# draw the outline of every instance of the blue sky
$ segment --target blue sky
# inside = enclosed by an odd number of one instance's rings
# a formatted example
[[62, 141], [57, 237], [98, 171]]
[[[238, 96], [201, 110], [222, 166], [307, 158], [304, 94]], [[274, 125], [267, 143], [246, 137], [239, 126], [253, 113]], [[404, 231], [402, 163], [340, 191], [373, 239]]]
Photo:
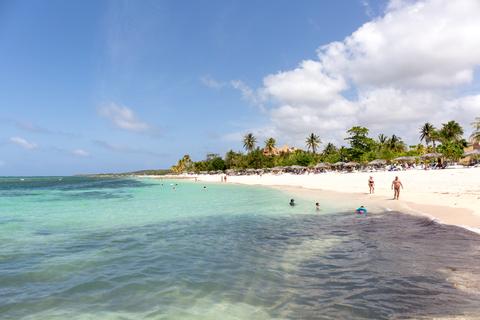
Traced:
[[[199, 160], [208, 152], [224, 152], [230, 147], [241, 148], [241, 143], [222, 139], [231, 131], [248, 129], [252, 124], [263, 123], [265, 116], [241, 97], [241, 93], [233, 89], [213, 90], [203, 83], [207, 78], [226, 82], [237, 78], [253, 86], [259, 85], [265, 74], [294, 67], [301, 59], [314, 55], [319, 44], [344, 37], [366, 20], [365, 8], [357, 1], [337, 3], [332, 2], [306, 1], [301, 4], [290, 1], [61, 1], [7, 1], [0, 2], [0, 128], [0, 175], [70, 174], [88, 172], [118, 171], [168, 167], [186, 151]], [[119, 128], [98, 113], [100, 107], [112, 104], [126, 107], [134, 112], [138, 120], [147, 124], [151, 130], [140, 132]], [[19, 137], [36, 146], [30, 149], [11, 142], [11, 137]], [[116, 146], [119, 150], [107, 149], [107, 145]], [[84, 150], [78, 155], [71, 154], [75, 150]]]
[[[400, 107], [388, 112], [384, 123], [370, 123], [361, 114], [372, 114], [370, 118], [382, 117], [382, 107], [368, 103], [382, 100], [421, 106], [442, 101], [449, 108], [470, 108], [472, 114], [480, 110], [477, 79], [478, 59], [451, 54], [444, 59], [468, 61], [469, 65], [448, 63], [456, 67], [440, 72], [428, 70], [419, 75], [418, 68], [395, 73], [398, 67], [380, 64], [386, 57], [374, 55], [368, 62], [377, 78], [368, 75], [352, 57], [369, 56], [355, 51], [359, 47], [369, 49], [369, 30], [398, 30], [392, 22], [409, 26], [408, 20], [417, 18], [404, 14], [413, 1], [278, 1], [58, 1], [0, 1], [0, 167], [0, 175], [60, 175], [81, 173], [116, 172], [155, 168], [168, 168], [186, 152], [199, 161], [209, 152], [224, 154], [230, 148], [241, 150], [241, 133], [253, 130], [261, 142], [265, 136], [274, 135], [280, 143], [300, 144], [310, 131], [317, 131], [324, 141], [341, 141], [340, 134], [350, 123], [364, 123], [379, 131], [393, 121], [397, 123], [411, 122], [408, 109], [397, 117], [391, 117]], [[432, 0], [418, 11], [429, 19], [437, 19], [427, 5], [443, 5]], [[447, 84], [445, 79], [455, 79], [448, 96], [439, 93], [439, 87]], [[440, 86], [427, 88], [422, 79], [434, 82], [439, 79]], [[465, 48], [477, 54], [478, 41]], [[402, 52], [391, 51], [392, 58], [407, 56]], [[342, 44], [342, 54], [333, 50], [338, 42]], [[460, 12], [458, 21], [466, 20]], [[374, 28], [361, 28], [366, 23]], [[385, 19], [391, 13], [394, 19]]]

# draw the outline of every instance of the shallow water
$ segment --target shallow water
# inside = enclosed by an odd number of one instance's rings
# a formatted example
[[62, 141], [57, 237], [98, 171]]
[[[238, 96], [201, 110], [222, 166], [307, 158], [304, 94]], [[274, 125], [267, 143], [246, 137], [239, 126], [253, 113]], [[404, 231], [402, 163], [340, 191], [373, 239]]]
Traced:
[[303, 199], [293, 208], [288, 206], [288, 195], [266, 188], [210, 184], [173, 181], [67, 177], [44, 178], [0, 178], [0, 319], [358, 319], [421, 319], [461, 316], [480, 318], [480, 236], [460, 228], [439, 225], [429, 220], [392, 212], [364, 217], [334, 211], [334, 203], [318, 213]]

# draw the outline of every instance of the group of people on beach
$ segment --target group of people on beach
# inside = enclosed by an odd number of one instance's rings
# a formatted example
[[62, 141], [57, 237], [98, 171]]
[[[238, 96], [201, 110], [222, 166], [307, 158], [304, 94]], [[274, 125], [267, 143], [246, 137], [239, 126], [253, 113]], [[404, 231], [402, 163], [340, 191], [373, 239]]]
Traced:
[[[393, 181], [392, 180], [391, 188], [394, 192], [394, 200], [398, 200], [399, 198], [400, 193], [400, 189], [403, 189], [403, 185], [398, 176], [397, 175]], [[372, 194], [375, 192], [375, 184], [374, 180], [372, 176], [370, 176], [368, 181], [369, 193]]]
[[[403, 185], [398, 176], [397, 175], [393, 181], [392, 180], [391, 188], [394, 192], [394, 196], [393, 200], [399, 200], [400, 190], [403, 189]], [[374, 194], [375, 190], [375, 182], [372, 176], [370, 176], [368, 182], [369, 192], [370, 194]], [[355, 210], [355, 213], [360, 214], [366, 215], [367, 213], [367, 209], [363, 205], [361, 206]], [[294, 206], [296, 205], [295, 200], [291, 198], [289, 205], [293, 207]], [[318, 202], [315, 202], [315, 207], [317, 211], [320, 211], [320, 206]]]

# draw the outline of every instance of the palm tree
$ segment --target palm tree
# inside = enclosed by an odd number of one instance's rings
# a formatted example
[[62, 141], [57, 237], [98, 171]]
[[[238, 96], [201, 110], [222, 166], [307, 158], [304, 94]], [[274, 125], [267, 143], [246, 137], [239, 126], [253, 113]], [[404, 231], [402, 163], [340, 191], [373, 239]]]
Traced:
[[306, 145], [309, 150], [310, 148], [315, 155], [316, 151], [316, 150], [321, 142], [320, 138], [316, 135], [313, 133], [312, 133], [307, 137], [306, 141]]
[[470, 138], [471, 139], [473, 143], [478, 142], [480, 142], [480, 117], [476, 117], [474, 123], [473, 121], [472, 125], [474, 128], [474, 130], [471, 135]]
[[274, 138], [270, 137], [265, 142], [265, 148], [270, 154], [273, 151], [276, 145], [276, 140]]
[[382, 145], [386, 143], [387, 139], [387, 137], [383, 134], [379, 134], [378, 137], [378, 142]]
[[248, 152], [250, 152], [254, 150], [256, 143], [256, 139], [252, 133], [249, 133], [245, 135], [243, 139], [244, 147]]
[[452, 120], [442, 125], [442, 129], [440, 131], [440, 136], [444, 141], [449, 142], [457, 142], [461, 140], [464, 132], [462, 127], [461, 126], [458, 122]]
[[427, 147], [430, 142], [433, 142], [433, 146], [435, 150], [435, 142], [434, 138], [436, 130], [434, 126], [431, 124], [427, 122], [420, 128], [420, 142], [425, 141]]
[[337, 149], [334, 144], [330, 142], [331, 143], [328, 143], [323, 151], [323, 154], [326, 155], [332, 154], [337, 152]]
[[405, 151], [406, 148], [404, 143], [401, 138], [393, 134], [389, 140], [388, 138], [388, 147], [390, 150], [398, 152]]

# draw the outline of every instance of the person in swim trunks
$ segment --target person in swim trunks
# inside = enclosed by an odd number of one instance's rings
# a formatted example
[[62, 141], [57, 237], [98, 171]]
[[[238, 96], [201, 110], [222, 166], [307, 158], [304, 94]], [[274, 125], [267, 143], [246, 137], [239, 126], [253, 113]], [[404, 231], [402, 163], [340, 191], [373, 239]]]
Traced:
[[371, 175], [368, 181], [369, 191], [370, 194], [373, 194], [375, 190], [375, 184], [374, 180], [372, 176]]
[[391, 189], [394, 190], [394, 200], [398, 200], [399, 198], [400, 192], [400, 188], [404, 189], [403, 188], [403, 185], [399, 179], [397, 175], [392, 183]]

